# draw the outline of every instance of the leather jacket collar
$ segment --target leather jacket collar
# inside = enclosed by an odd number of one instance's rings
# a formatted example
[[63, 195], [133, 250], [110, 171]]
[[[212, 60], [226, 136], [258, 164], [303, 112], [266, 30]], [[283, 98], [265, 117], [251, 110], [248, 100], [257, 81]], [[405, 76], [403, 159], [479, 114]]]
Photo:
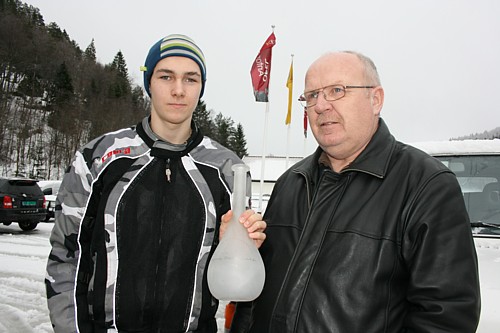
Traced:
[[[395, 146], [395, 140], [382, 118], [380, 118], [378, 128], [368, 145], [363, 151], [350, 165], [340, 172], [343, 173], [350, 171], [357, 171], [367, 173], [379, 178], [384, 178], [387, 171], [389, 161]], [[293, 167], [293, 171], [299, 173], [303, 174], [310, 179], [317, 179], [317, 171], [319, 168], [319, 159], [323, 151], [319, 146], [315, 152], [315, 153], [298, 163]]]

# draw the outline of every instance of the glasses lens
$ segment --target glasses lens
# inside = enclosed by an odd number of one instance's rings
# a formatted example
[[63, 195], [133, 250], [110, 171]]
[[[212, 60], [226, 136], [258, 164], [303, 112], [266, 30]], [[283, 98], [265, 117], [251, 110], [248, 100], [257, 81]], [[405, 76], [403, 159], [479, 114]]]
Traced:
[[325, 95], [325, 99], [329, 101], [333, 101], [337, 100], [341, 98], [345, 95], [345, 91], [343, 86], [338, 85], [335, 85], [331, 86], [325, 87], [323, 91]]
[[315, 105], [317, 101], [318, 95], [318, 91], [310, 91], [312, 92], [308, 92], [304, 93], [303, 97], [304, 100], [303, 105], [307, 107], [310, 107]]

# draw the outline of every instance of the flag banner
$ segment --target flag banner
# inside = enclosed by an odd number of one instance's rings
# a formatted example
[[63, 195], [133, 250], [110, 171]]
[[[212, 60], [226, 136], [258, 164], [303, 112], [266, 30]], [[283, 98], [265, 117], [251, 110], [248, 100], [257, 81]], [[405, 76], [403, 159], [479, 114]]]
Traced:
[[304, 116], [303, 120], [304, 132], [304, 137], [307, 138], [307, 131], [308, 121], [307, 114], [307, 110], [308, 109], [304, 108]]
[[291, 116], [292, 104], [293, 84], [293, 58], [290, 67], [289, 73], [286, 85], [289, 91], [288, 98], [288, 109], [285, 124], [288, 125], [291, 123]]
[[259, 53], [255, 59], [250, 72], [252, 80], [252, 82], [255, 98], [257, 102], [268, 102], [269, 86], [270, 75], [271, 69], [271, 64], [272, 48], [276, 43], [276, 39], [273, 31], [262, 47]]

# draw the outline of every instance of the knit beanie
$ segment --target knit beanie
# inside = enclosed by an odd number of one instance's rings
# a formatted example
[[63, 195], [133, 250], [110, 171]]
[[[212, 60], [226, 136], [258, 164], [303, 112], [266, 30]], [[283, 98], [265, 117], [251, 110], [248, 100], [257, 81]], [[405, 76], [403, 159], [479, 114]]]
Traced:
[[203, 53], [201, 50], [190, 37], [179, 34], [171, 34], [161, 39], [152, 46], [145, 61], [145, 66], [141, 66], [141, 71], [143, 71], [144, 83], [145, 90], [149, 96], [151, 96], [149, 86], [154, 69], [157, 63], [164, 58], [172, 56], [178, 56], [190, 58], [197, 63], [200, 68], [202, 79], [202, 86], [199, 98], [201, 98], [204, 92], [206, 77], [206, 72], [205, 61]]

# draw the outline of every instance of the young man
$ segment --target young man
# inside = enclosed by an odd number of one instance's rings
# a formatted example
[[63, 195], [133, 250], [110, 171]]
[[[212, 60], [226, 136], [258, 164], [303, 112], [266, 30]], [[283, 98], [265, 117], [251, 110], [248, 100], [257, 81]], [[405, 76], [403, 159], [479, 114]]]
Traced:
[[[52, 247], [47, 266], [46, 288], [51, 321], [55, 332], [186, 332], [215, 333], [217, 329], [215, 317], [219, 302], [210, 294], [207, 285], [206, 272], [210, 258], [224, 229], [224, 224], [229, 221], [231, 213], [224, 215], [230, 208], [230, 196], [233, 179], [231, 165], [243, 162], [232, 152], [202, 134], [191, 118], [205, 87], [206, 71], [203, 53], [190, 37], [179, 35], [169, 35], [152, 46], [146, 59], [144, 69], [144, 86], [151, 99], [151, 115], [135, 126], [106, 134], [92, 141], [76, 153], [75, 157], [64, 177], [58, 197], [55, 225], [50, 239]], [[248, 209], [239, 219], [247, 227], [250, 237], [260, 246], [265, 237], [263, 232], [265, 225], [260, 215]]]
[[384, 100], [384, 93], [375, 65], [368, 57], [353, 52], [337, 52], [322, 56], [309, 67], [305, 81], [305, 92], [300, 99], [304, 101], [312, 131], [319, 146], [316, 152], [290, 168], [277, 181], [265, 213], [267, 240], [260, 249], [266, 268], [266, 280], [263, 292], [252, 304], [238, 304], [231, 332], [273, 333], [342, 332], [356, 333], [449, 332], [475, 333], [480, 311], [480, 298], [477, 260], [468, 217], [459, 185], [454, 174], [439, 161], [416, 149], [395, 140], [380, 115]]

